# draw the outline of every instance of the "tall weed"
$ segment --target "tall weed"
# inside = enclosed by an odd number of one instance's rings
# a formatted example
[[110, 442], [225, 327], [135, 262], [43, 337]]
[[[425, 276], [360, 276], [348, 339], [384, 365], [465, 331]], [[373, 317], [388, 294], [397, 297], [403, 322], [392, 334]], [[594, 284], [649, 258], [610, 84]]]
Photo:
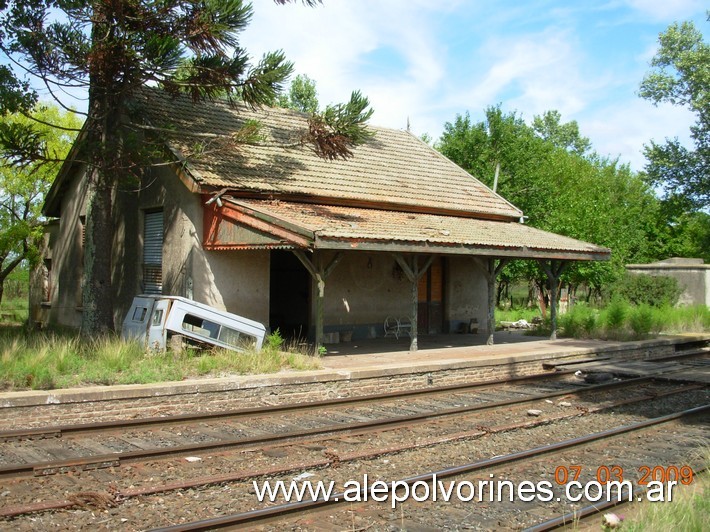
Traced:
[[637, 339], [642, 339], [648, 336], [654, 328], [654, 323], [655, 319], [653, 310], [649, 305], [641, 304], [631, 309], [628, 319], [630, 327]]
[[[633, 306], [618, 297], [604, 309], [597, 310], [586, 305], [579, 303], [568, 312], [559, 316], [558, 322], [561, 336], [580, 338], [592, 338], [622, 340], [646, 338], [660, 334], [699, 333], [710, 333], [710, 308], [703, 305], [688, 307], [653, 307], [645, 304]], [[532, 332], [538, 336], [547, 336], [550, 332], [549, 327], [542, 326]]]
[[559, 322], [563, 336], [579, 338], [587, 338], [596, 336], [598, 333], [598, 324], [597, 311], [582, 303], [577, 303], [571, 310], [564, 314], [560, 315]]
[[606, 317], [605, 322], [607, 330], [607, 333], [615, 334], [619, 334], [623, 329], [626, 318], [629, 314], [629, 304], [619, 297], [615, 297], [606, 309]]
[[299, 353], [282, 352], [277, 346], [281, 346], [282, 341], [267, 342], [261, 352], [251, 351], [243, 353], [226, 350], [207, 351], [192, 349], [187, 349], [180, 352], [146, 353], [141, 345], [135, 342], [126, 342], [116, 337], [108, 336], [93, 340], [81, 339], [74, 334], [28, 332], [18, 327], [0, 328], [0, 389], [46, 389], [91, 384], [109, 385], [158, 382], [207, 375], [271, 373], [286, 369], [318, 369], [320, 365], [316, 358]]

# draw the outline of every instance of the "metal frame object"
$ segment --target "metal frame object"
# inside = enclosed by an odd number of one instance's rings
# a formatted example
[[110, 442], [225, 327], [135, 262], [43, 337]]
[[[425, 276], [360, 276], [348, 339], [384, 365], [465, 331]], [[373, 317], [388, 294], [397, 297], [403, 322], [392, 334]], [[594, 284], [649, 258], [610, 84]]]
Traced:
[[147, 348], [158, 351], [165, 351], [169, 336], [180, 335], [193, 341], [242, 352], [253, 346], [257, 351], [261, 349], [266, 332], [265, 326], [258, 322], [181, 297], [143, 294], [135, 297], [123, 323], [122, 334], [123, 339], [136, 339], [145, 344]]

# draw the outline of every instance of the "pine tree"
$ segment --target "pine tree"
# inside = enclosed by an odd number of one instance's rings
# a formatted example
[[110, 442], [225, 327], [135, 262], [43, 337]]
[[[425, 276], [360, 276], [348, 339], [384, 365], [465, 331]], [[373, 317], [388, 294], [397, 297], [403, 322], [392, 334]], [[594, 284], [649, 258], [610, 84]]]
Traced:
[[[138, 148], [139, 143], [131, 143], [130, 125], [125, 119], [132, 96], [146, 84], [155, 84], [174, 94], [189, 94], [195, 102], [225, 97], [259, 107], [275, 100], [293, 69], [282, 52], [267, 53], [255, 66], [251, 64], [246, 51], [240, 47], [239, 34], [248, 24], [253, 11], [250, 3], [239, 0], [15, 0], [1, 3], [0, 46], [11, 66], [0, 68], [0, 112], [28, 109], [38, 100], [27, 79], [39, 80], [60, 105], [64, 105], [61, 95], [67, 91], [88, 91], [86, 121], [79, 137], [83, 159], [87, 165], [88, 192], [84, 273], [85, 277], [82, 330], [89, 334], [111, 330], [113, 326], [113, 308], [111, 284], [112, 195], [117, 184], [131, 174], [139, 175], [146, 163]], [[353, 99], [335, 116], [316, 116], [312, 117], [311, 140], [324, 158], [351, 156], [350, 147], [366, 138], [367, 99], [353, 92]], [[22, 131], [16, 130], [2, 148], [17, 161], [26, 164], [37, 160], [41, 141], [30, 125]], [[314, 6], [320, 0], [302, 0], [303, 4]], [[274, 0], [280, 5], [296, 0]]]

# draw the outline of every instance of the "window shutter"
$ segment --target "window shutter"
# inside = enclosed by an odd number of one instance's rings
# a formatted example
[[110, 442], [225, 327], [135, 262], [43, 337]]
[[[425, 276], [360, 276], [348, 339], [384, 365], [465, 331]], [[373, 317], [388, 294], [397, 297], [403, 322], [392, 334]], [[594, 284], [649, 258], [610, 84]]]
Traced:
[[163, 236], [163, 210], [150, 212], [145, 212], [144, 223], [143, 270], [144, 292], [147, 294], [162, 294], [162, 258]]

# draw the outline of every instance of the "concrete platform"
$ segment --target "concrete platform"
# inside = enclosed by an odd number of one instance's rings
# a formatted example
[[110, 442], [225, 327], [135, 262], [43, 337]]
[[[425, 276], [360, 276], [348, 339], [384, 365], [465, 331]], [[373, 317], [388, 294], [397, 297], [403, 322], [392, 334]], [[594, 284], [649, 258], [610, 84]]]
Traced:
[[595, 359], [600, 362], [612, 359], [618, 362], [667, 356], [676, 352], [677, 343], [710, 341], [710, 335], [667, 337], [637, 342], [614, 342], [594, 340], [561, 339], [553, 341], [523, 335], [519, 332], [501, 332], [496, 334], [495, 345], [470, 345], [475, 341], [486, 341], [482, 335], [456, 335], [420, 338], [420, 350], [413, 352], [408, 351], [409, 338], [377, 340], [330, 346], [329, 354], [322, 358], [322, 369], [309, 371], [284, 371], [273, 374], [228, 376], [149, 384], [102, 386], [91, 386], [62, 390], [6, 392], [0, 393], [0, 409], [6, 408], [149, 398], [164, 402], [170, 397], [184, 396], [185, 402], [201, 400], [198, 396], [221, 394], [246, 404], [269, 402], [310, 401], [336, 396], [345, 396], [466, 382], [481, 382], [555, 371], [558, 364], [566, 369], [575, 368], [574, 362], [583, 364]]
[[447, 335], [423, 336], [418, 339], [418, 352], [409, 352], [410, 338], [382, 338], [327, 346], [328, 354], [322, 358], [323, 367], [335, 370], [354, 370], [360, 368], [400, 368], [473, 362], [482, 363], [498, 362], [509, 363], [532, 357], [543, 359], [562, 354], [568, 355], [573, 354], [596, 353], [603, 349], [623, 345], [625, 343], [594, 340], [560, 339], [553, 341], [539, 337], [525, 335], [522, 331], [501, 331], [494, 334], [494, 345], [485, 345], [486, 335]]

